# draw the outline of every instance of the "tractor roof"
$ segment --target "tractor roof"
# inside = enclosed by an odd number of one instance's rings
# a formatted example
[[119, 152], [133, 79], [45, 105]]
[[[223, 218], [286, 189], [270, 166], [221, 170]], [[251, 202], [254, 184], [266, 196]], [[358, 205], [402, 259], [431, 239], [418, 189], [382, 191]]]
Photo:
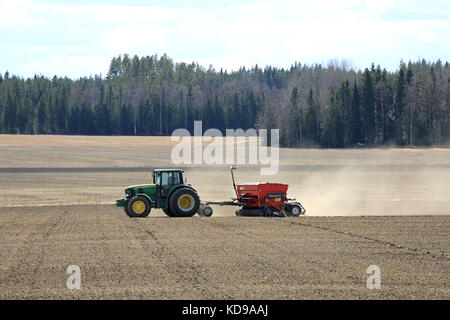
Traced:
[[182, 169], [154, 169], [153, 172], [184, 172], [184, 170]]

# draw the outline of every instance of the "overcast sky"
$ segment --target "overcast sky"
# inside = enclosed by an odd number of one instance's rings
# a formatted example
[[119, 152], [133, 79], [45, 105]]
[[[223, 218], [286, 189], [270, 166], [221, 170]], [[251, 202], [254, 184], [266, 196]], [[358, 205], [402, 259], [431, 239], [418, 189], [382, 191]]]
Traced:
[[194, 1], [151, 1], [125, 0], [113, 1], [91, 0], [68, 1], [0, 0], [0, 71], [27, 77], [36, 74], [66, 76], [73, 78], [101, 73], [106, 75], [111, 57], [126, 53], [139, 56], [165, 53], [176, 62], [198, 62], [207, 68], [211, 64], [217, 69], [235, 70], [242, 66], [267, 66], [288, 67], [296, 61], [303, 63], [326, 63], [332, 59], [346, 59], [356, 68], [370, 67], [371, 62], [395, 71], [401, 59], [406, 61], [422, 59], [450, 61], [450, 6], [448, 0], [367, 0], [316, 0]]

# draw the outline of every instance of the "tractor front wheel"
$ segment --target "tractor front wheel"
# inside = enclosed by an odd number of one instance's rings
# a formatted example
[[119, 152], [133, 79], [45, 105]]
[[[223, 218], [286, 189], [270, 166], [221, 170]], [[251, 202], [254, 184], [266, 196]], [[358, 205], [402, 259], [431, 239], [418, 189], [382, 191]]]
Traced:
[[151, 205], [149, 200], [146, 197], [142, 196], [135, 196], [129, 201], [128, 208], [127, 207], [128, 211], [130, 217], [147, 217], [150, 213], [151, 209]]
[[127, 216], [131, 217], [131, 216], [128, 210], [128, 205], [125, 205], [124, 208], [124, 210]]
[[197, 213], [199, 209], [200, 205], [200, 201], [199, 197], [196, 192], [188, 188], [181, 188], [174, 191], [170, 198], [169, 203], [169, 207], [171, 211], [175, 217], [191, 217]]

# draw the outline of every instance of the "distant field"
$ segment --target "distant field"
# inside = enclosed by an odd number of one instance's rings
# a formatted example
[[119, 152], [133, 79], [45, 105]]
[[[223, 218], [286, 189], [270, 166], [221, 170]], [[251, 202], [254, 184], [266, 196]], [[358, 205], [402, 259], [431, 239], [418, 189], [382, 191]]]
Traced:
[[14, 146], [19, 147], [67, 147], [90, 146], [155, 146], [160, 145], [164, 146], [177, 144], [176, 142], [172, 142], [169, 137], [160, 136], [146, 137], [111, 136], [78, 136], [56, 135], [0, 135], [0, 147]]
[[[113, 147], [136, 146], [172, 146], [178, 143], [179, 137], [160, 136], [81, 136], [59, 135], [16, 135], [0, 134], [0, 147], [79, 147], [94, 146]], [[245, 141], [255, 141], [256, 137], [246, 137]], [[213, 139], [219, 139], [225, 142], [225, 138], [217, 137]], [[204, 144], [209, 143], [205, 139]], [[194, 137], [189, 138], [193, 141]]]

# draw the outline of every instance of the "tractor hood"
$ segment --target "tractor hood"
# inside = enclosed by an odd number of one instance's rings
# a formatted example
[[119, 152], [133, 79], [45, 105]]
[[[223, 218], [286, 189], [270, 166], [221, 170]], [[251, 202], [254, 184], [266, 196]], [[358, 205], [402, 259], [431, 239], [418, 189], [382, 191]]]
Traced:
[[125, 190], [130, 189], [135, 189], [133, 190], [139, 189], [143, 189], [143, 190], [152, 188], [156, 188], [156, 185], [154, 184], [146, 184], [142, 185], [135, 185], [126, 187]]

